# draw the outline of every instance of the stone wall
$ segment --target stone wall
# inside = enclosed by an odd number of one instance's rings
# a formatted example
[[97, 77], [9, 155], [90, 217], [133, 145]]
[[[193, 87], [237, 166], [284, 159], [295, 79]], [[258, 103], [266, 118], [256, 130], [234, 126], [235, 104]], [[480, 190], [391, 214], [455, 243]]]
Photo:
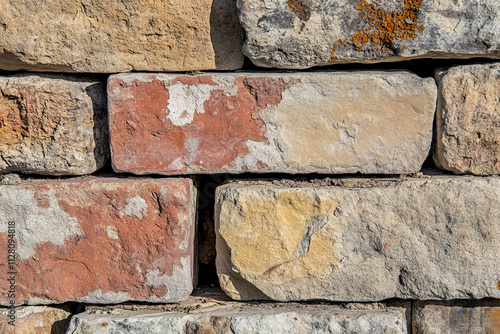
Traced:
[[4, 0], [0, 6], [0, 279], [0, 333], [500, 333], [500, 23], [500, 2], [493, 0], [350, 0], [328, 1], [296, 0], [190, 0], [48, 1]]

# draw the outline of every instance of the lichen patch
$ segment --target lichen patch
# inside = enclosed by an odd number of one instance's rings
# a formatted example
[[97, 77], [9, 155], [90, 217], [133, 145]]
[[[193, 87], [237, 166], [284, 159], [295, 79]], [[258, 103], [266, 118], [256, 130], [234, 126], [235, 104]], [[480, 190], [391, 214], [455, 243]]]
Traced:
[[399, 12], [393, 13], [386, 11], [383, 7], [379, 7], [372, 3], [369, 3], [365, 0], [359, 0], [358, 5], [356, 9], [361, 12], [361, 15], [368, 27], [362, 29], [355, 32], [352, 38], [347, 43], [340, 39], [334, 44], [329, 61], [337, 60], [335, 53], [338, 47], [342, 45], [347, 46], [351, 46], [357, 51], [363, 50], [368, 43], [375, 48], [379, 48], [383, 51], [392, 51], [396, 54], [405, 49], [407, 46], [401, 46], [399, 50], [395, 45], [395, 41], [402, 41], [406, 39], [414, 39], [418, 34], [423, 32], [423, 22], [418, 17], [422, 0], [404, 0], [404, 6]]
[[311, 17], [311, 13], [310, 4], [308, 0], [288, 0], [288, 5], [291, 10], [298, 16], [300, 20], [304, 21], [308, 21]]

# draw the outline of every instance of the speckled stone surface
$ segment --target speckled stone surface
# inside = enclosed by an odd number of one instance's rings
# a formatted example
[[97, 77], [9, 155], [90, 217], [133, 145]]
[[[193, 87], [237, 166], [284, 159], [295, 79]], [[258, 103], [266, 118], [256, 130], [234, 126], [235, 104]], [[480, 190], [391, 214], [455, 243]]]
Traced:
[[301, 69], [332, 64], [350, 62], [367, 62], [398, 61], [419, 58], [454, 58], [485, 57], [500, 58], [500, 3], [496, 0], [375, 0], [326, 0], [322, 1], [302, 0], [237, 0], [240, 11], [240, 20], [246, 32], [246, 40], [243, 48], [244, 52], [256, 65], [266, 67]]

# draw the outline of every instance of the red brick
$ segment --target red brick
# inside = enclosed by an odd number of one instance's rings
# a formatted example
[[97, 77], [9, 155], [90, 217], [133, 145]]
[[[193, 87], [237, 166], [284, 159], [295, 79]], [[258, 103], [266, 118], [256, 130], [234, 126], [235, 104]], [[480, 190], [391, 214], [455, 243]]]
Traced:
[[[15, 238], [17, 245], [17, 254], [15, 298], [16, 304], [60, 303], [68, 301], [82, 301], [94, 303], [118, 303], [128, 300], [162, 302], [175, 302], [187, 298], [191, 292], [195, 280], [194, 251], [196, 194], [191, 179], [131, 179], [88, 177], [76, 180], [48, 181], [17, 185], [0, 186], [0, 246], [0, 257], [7, 260], [8, 222], [15, 222]], [[7, 305], [11, 299], [7, 296], [8, 282], [3, 279], [0, 284], [0, 304]], [[0, 271], [8, 274], [10, 268], [2, 261]]]

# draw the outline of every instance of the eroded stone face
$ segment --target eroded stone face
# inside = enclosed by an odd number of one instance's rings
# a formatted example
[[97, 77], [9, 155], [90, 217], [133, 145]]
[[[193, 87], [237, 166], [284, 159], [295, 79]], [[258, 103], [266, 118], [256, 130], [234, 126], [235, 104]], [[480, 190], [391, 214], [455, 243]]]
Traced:
[[452, 171], [457, 174], [468, 174], [485, 175], [500, 174], [500, 63], [493, 64], [458, 66], [437, 74], [437, 79], [439, 90], [439, 101], [437, 111], [436, 148], [434, 152], [434, 161], [441, 168]]
[[63, 0], [50, 0], [35, 4], [28, 0], [7, 0], [0, 3], [0, 69], [14, 70], [112, 73], [134, 71], [179, 71], [216, 69], [227, 70], [240, 68], [243, 63], [243, 56], [240, 51], [241, 43], [241, 29], [238, 21], [235, 2], [231, 0], [204, 0], [174, 1], [170, 0], [94, 1], [81, 0], [68, 2]]
[[16, 75], [0, 77], [0, 173], [15, 172], [62, 175], [76, 175], [89, 174], [104, 166], [109, 156], [105, 89], [99, 81], [69, 77], [40, 75]]
[[[191, 179], [128, 179], [88, 177], [82, 179], [62, 181], [46, 181], [16, 185], [0, 186], [0, 243], [6, 246], [12, 232], [16, 243], [16, 264], [3, 262], [0, 267], [5, 272], [16, 269], [15, 299], [16, 304], [62, 303], [68, 301], [77, 301], [91, 303], [119, 303], [129, 300], [157, 302], [177, 302], [188, 297], [196, 280], [194, 245], [196, 195]], [[2, 280], [1, 285], [0, 304], [7, 305], [12, 298], [8, 298], [8, 281]], [[0, 255], [7, 260], [7, 247], [2, 247]]]
[[305, 184], [290, 182], [239, 182], [218, 187], [216, 197], [217, 270], [221, 286], [232, 298], [240, 300], [271, 299], [283, 301], [321, 299], [340, 301], [373, 301], [391, 298], [426, 299], [461, 299], [492, 297], [498, 299], [500, 292], [497, 286], [500, 269], [494, 250], [499, 249], [498, 226], [500, 222], [499, 178], [435, 177], [428, 179], [345, 179]]
[[317, 66], [349, 62], [365, 62], [396, 61], [427, 57], [433, 58], [500, 57], [500, 4], [494, 0], [407, 0], [403, 1], [389, 0], [347, 0], [325, 1], [299, 0], [238, 0], [241, 24], [246, 31], [246, 39], [243, 49], [245, 53], [257, 66], [301, 69]]
[[415, 302], [413, 309], [413, 333], [420, 334], [436, 332], [445, 332], [461, 334], [472, 333], [496, 333], [500, 328], [500, 301], [496, 300], [483, 300], [477, 301], [433, 302], [427, 302], [419, 301]]
[[436, 97], [436, 88], [433, 80], [420, 78], [407, 72], [317, 72], [300, 74], [271, 73], [257, 74], [208, 74], [193, 76], [166, 74], [133, 74], [112, 76], [108, 83], [108, 90], [113, 168], [118, 172], [175, 174], [188, 173], [240, 173], [244, 172], [323, 173], [381, 173], [394, 174], [415, 172], [419, 170], [429, 151]]

